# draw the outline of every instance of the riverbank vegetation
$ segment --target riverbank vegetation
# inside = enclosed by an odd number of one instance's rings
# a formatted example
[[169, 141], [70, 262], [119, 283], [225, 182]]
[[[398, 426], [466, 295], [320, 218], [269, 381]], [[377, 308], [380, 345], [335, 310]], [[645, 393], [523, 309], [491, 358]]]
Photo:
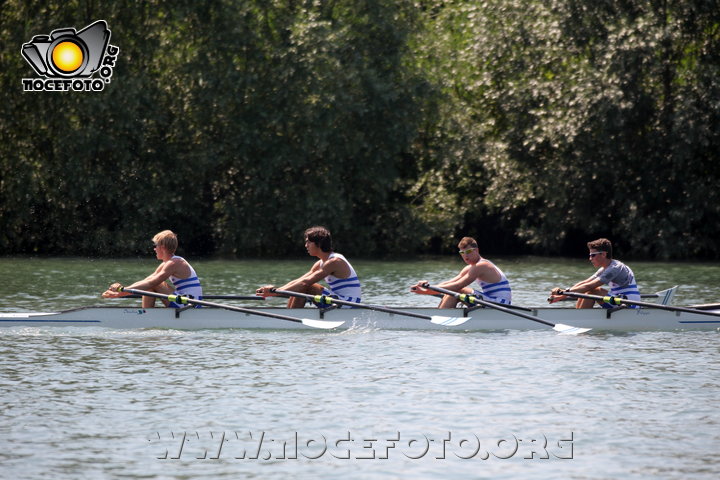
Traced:
[[[318, 223], [330, 227], [340, 250], [366, 256], [450, 252], [461, 235], [478, 237], [484, 252], [562, 254], [583, 252], [586, 241], [602, 236], [613, 239], [625, 258], [720, 258], [720, 192], [720, 6], [716, 0], [615, 2], [542, 0], [338, 0], [334, 1], [230, 0], [30, 2], [11, 0], [0, 3], [0, 84], [6, 95], [0, 107], [0, 252], [119, 256], [148, 250], [149, 237], [167, 227], [178, 232], [185, 252], [192, 255], [271, 256], [302, 253], [302, 230]], [[106, 19], [119, 54], [111, 82], [100, 92], [22, 92], [22, 79], [37, 76], [20, 54], [22, 44], [60, 27], [82, 28], [99, 19]]]

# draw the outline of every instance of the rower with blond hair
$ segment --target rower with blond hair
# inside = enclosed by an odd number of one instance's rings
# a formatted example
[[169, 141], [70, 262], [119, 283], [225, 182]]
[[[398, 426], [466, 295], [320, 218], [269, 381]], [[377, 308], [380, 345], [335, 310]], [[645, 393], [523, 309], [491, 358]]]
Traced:
[[[202, 299], [202, 287], [199, 279], [193, 267], [182, 257], [175, 255], [178, 245], [177, 235], [169, 230], [164, 230], [155, 235], [152, 240], [156, 258], [162, 262], [151, 275], [124, 288], [142, 290], [169, 295], [176, 295], [191, 296], [196, 299]], [[101, 295], [105, 298], [115, 298], [128, 295], [127, 293], [119, 291], [123, 285], [119, 283], [114, 283]], [[155, 297], [142, 296], [142, 308], [155, 307]], [[177, 308], [182, 305], [162, 299], [165, 306]]]

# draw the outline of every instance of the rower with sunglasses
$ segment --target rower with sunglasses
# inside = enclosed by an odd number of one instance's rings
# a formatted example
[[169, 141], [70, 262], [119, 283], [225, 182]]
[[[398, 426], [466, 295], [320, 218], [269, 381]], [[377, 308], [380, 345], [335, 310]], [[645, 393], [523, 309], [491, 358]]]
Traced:
[[[174, 254], [178, 247], [177, 235], [169, 230], [164, 230], [153, 237], [153, 247], [156, 257], [161, 263], [151, 275], [124, 288], [149, 291], [167, 295], [177, 295], [190, 296], [198, 300], [202, 299], [202, 286], [194, 269], [185, 259]], [[101, 296], [105, 298], [117, 298], [131, 294], [121, 291], [122, 284], [115, 282]], [[150, 308], [155, 306], [156, 297], [142, 296], [142, 308]], [[162, 299], [166, 307], [181, 308], [181, 304]]]
[[[609, 285], [609, 295], [636, 301], [641, 301], [641, 296], [633, 272], [628, 266], [621, 262], [612, 258], [612, 244], [610, 240], [602, 238], [586, 243], [589, 250], [589, 259], [593, 266], [599, 269], [587, 279], [578, 283], [567, 289], [556, 288], [551, 291], [551, 295], [548, 301], [552, 303], [568, 297], [560, 294], [562, 291], [582, 293], [593, 295], [604, 296], [608, 295], [608, 291], [600, 286]], [[592, 308], [596, 300], [584, 298], [579, 298], [576, 304], [576, 308]], [[615, 306], [605, 302], [597, 301], [602, 308], [612, 308]], [[639, 308], [634, 305], [629, 308]]]
[[[471, 237], [463, 237], [458, 245], [459, 252], [466, 265], [456, 277], [441, 283], [436, 286], [456, 292], [473, 295], [483, 300], [510, 305], [512, 298], [512, 293], [510, 284], [504, 273], [494, 264], [480, 255], [477, 241]], [[438, 308], [453, 308], [457, 306], [458, 301], [454, 296], [444, 295]], [[435, 294], [435, 291], [421, 287], [428, 282], [423, 280], [410, 288], [412, 292], [422, 294]], [[470, 287], [473, 282], [477, 282], [478, 289]]]

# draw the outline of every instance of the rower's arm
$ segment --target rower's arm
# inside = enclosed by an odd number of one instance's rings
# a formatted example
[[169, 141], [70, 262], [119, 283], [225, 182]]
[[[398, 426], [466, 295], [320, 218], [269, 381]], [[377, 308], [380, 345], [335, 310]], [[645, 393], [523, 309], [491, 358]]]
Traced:
[[441, 283], [437, 286], [450, 290], [458, 292], [463, 288], [471, 284], [477, 276], [478, 266], [467, 266], [455, 277], [452, 279]]
[[143, 290], [150, 290], [169, 279], [169, 278], [173, 273], [176, 266], [173, 260], [169, 260], [159, 265], [155, 272], [144, 279], [134, 283], [127, 287], [128, 288]]
[[316, 283], [323, 279], [326, 276], [330, 273], [325, 273], [328, 268], [327, 261], [321, 269], [320, 264], [320, 260], [313, 265], [313, 267], [306, 274], [296, 279], [291, 281], [278, 289], [283, 290], [297, 291], [298, 288], [307, 287]]
[[572, 286], [570, 289], [566, 290], [567, 291], [581, 293], [591, 291], [603, 285], [603, 282], [597, 277], [593, 276], [589, 278]]

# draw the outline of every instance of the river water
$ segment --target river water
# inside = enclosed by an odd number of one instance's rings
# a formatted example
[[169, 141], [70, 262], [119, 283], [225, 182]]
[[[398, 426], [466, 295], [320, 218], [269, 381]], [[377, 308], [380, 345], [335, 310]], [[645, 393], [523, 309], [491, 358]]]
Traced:
[[[720, 473], [716, 452], [720, 442], [718, 332], [591, 333], [574, 337], [547, 330], [492, 332], [387, 331], [368, 329], [342, 331], [170, 330], [108, 330], [96, 328], [0, 328], [0, 478], [136, 478], [337, 478], [360, 479], [430, 478], [715, 479]], [[157, 263], [151, 259], [97, 260], [90, 259], [0, 258], [2, 311], [52, 310], [109, 303], [98, 295], [112, 281], [129, 283], [150, 273]], [[353, 261], [364, 284], [366, 301], [394, 306], [433, 305], [434, 298], [406, 294], [408, 286], [421, 278], [436, 282], [452, 276], [463, 266], [457, 257], [404, 261]], [[553, 286], [566, 286], [593, 273], [587, 259], [551, 259], [526, 257], [494, 259], [514, 284], [514, 304], [541, 306]], [[193, 261], [208, 294], [250, 294], [258, 285], [282, 282], [306, 271], [312, 261]], [[680, 285], [676, 305], [720, 301], [720, 264], [630, 262], [644, 293]]]

